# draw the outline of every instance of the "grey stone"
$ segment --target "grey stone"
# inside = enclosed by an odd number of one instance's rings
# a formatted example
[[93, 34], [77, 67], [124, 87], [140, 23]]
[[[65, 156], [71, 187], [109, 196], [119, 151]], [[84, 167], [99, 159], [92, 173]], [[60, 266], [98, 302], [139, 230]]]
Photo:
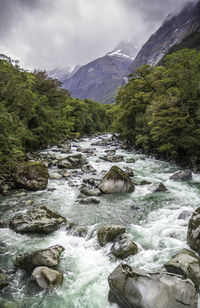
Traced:
[[104, 177], [99, 187], [102, 192], [107, 194], [118, 193], [124, 193], [133, 192], [135, 188], [133, 183], [130, 178], [123, 170], [116, 166], [113, 166]]
[[13, 262], [15, 266], [26, 271], [31, 271], [36, 267], [42, 266], [53, 267], [59, 264], [60, 258], [61, 253], [66, 249], [60, 245], [56, 245], [48, 248], [47, 249], [39, 250], [34, 251], [18, 255]]
[[31, 281], [38, 285], [40, 288], [45, 289], [50, 289], [59, 287], [63, 282], [63, 275], [61, 272], [54, 270], [50, 269], [47, 267], [36, 267], [33, 272], [31, 276]]
[[199, 288], [200, 282], [200, 260], [193, 251], [191, 251], [187, 249], [183, 249], [171, 259], [171, 260], [164, 264], [165, 267], [167, 271], [173, 273], [177, 274], [182, 275], [192, 280], [192, 281], [196, 287], [197, 288]]
[[194, 285], [189, 279], [185, 279], [181, 276], [168, 273], [150, 273], [130, 266], [126, 264], [119, 264], [109, 277], [108, 280], [111, 292], [110, 298], [122, 308], [186, 308], [184, 307], [193, 308], [197, 308], [198, 295]]
[[108, 226], [103, 226], [99, 229], [98, 234], [98, 239], [101, 246], [105, 246], [108, 242], [112, 242], [118, 236], [126, 232], [126, 228], [122, 226], [114, 225], [106, 225]]
[[25, 233], [50, 233], [58, 229], [60, 225], [64, 222], [66, 222], [66, 219], [59, 214], [53, 211], [52, 211], [44, 206], [40, 206], [42, 207], [35, 207], [27, 211], [27, 213], [25, 214], [18, 215], [13, 217], [9, 224], [10, 228], [14, 229], [16, 232]]

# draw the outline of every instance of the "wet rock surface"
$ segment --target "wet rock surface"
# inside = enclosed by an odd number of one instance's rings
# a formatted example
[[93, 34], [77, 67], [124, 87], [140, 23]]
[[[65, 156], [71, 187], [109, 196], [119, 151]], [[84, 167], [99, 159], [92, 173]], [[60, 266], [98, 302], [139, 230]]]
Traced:
[[154, 308], [152, 307], [161, 308], [183, 308], [187, 307], [192, 308], [197, 308], [197, 301], [198, 299], [197, 292], [193, 284], [190, 280], [177, 275], [164, 273], [149, 273], [139, 269], [131, 267], [125, 264], [120, 264], [112, 273], [109, 277], [108, 281], [110, 288], [110, 299], [121, 307], [131, 308], [135, 307], [140, 308]]
[[102, 192], [107, 194], [118, 193], [124, 193], [133, 192], [135, 188], [133, 183], [129, 177], [123, 170], [116, 166], [113, 166], [109, 171], [104, 177], [99, 187]]
[[125, 259], [130, 256], [132, 256], [138, 253], [138, 248], [136, 244], [125, 236], [126, 235], [121, 235], [116, 238], [115, 239], [113, 244], [111, 248], [111, 253], [116, 256], [116, 257], [121, 259]]
[[64, 222], [66, 222], [66, 219], [57, 213], [53, 211], [52, 211], [44, 206], [40, 206], [42, 207], [36, 207], [31, 209], [25, 214], [15, 216], [10, 222], [9, 226], [17, 232], [22, 233], [50, 233], [58, 229], [60, 225]]
[[116, 237], [126, 232], [126, 228], [122, 226], [110, 225], [106, 226], [103, 226], [99, 229], [98, 234], [98, 239], [101, 246], [105, 246], [108, 242], [112, 242]]
[[77, 154], [73, 155], [70, 155], [63, 159], [59, 160], [57, 165], [58, 165], [59, 168], [74, 169], [82, 168], [87, 162], [85, 157], [81, 154]]
[[28, 190], [34, 190], [32, 191], [38, 190], [42, 190], [46, 189], [49, 177], [48, 170], [44, 163], [36, 162], [24, 162], [26, 163], [22, 163], [17, 166], [14, 175], [15, 183], [18, 188], [24, 188]]
[[157, 183], [153, 184], [150, 186], [149, 187], [150, 192], [153, 193], [166, 192], [167, 190], [167, 189], [163, 183]]
[[164, 265], [167, 271], [173, 273], [181, 275], [188, 278], [192, 280], [192, 281], [198, 290], [200, 283], [200, 260], [193, 251], [191, 251], [187, 249], [183, 249]]
[[177, 181], [187, 181], [192, 179], [192, 174], [191, 170], [187, 170], [183, 171], [179, 171], [173, 174], [170, 178], [171, 179]]
[[54, 270], [50, 269], [47, 267], [36, 267], [33, 272], [30, 280], [39, 286], [40, 288], [45, 289], [51, 289], [59, 287], [63, 282], [63, 275], [61, 272]]
[[63, 246], [59, 245], [55, 245], [48, 248], [47, 249], [39, 250], [34, 251], [18, 255], [13, 262], [15, 266], [26, 271], [31, 271], [36, 267], [43, 266], [52, 267], [57, 266], [60, 260], [61, 253], [65, 250]]
[[188, 227], [187, 240], [190, 247], [200, 255], [200, 208], [197, 208], [194, 212], [192, 216], [189, 221]]

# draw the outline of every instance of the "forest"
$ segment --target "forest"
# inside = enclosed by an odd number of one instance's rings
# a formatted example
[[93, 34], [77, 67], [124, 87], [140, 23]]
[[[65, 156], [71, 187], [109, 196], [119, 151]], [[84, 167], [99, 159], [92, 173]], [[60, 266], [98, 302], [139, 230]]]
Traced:
[[12, 170], [17, 163], [24, 159], [24, 154], [28, 151], [37, 150], [59, 142], [64, 139], [69, 138], [92, 134], [96, 132], [104, 132], [108, 127], [107, 107], [87, 99], [83, 100], [77, 99], [72, 99], [69, 92], [61, 88], [61, 84], [58, 80], [49, 78], [45, 71], [41, 71], [27, 72], [19, 67], [18, 61], [14, 61], [5, 55], [1, 55], [0, 60], [0, 158], [1, 172]]
[[153, 67], [144, 65], [138, 69], [135, 73], [130, 76], [129, 82], [118, 90], [115, 104], [112, 110], [113, 117], [113, 121], [112, 125], [113, 131], [119, 132], [121, 136], [129, 145], [133, 145], [147, 153], [153, 154], [160, 158], [168, 159], [172, 159], [187, 166], [198, 165], [200, 158], [200, 65], [200, 52], [195, 50], [183, 49], [165, 57], [163, 66], [157, 66]]

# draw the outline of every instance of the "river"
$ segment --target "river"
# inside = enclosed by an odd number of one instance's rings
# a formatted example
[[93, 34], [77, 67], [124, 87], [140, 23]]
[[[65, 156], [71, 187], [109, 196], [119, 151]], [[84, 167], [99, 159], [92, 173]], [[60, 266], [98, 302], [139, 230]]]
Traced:
[[[109, 290], [107, 279], [109, 275], [121, 261], [109, 254], [111, 243], [102, 248], [98, 243], [97, 232], [102, 224], [114, 224], [126, 226], [129, 238], [136, 242], [139, 248], [139, 254], [128, 258], [125, 262], [143, 269], [152, 271], [163, 270], [163, 264], [167, 261], [176, 253], [182, 249], [188, 247], [186, 241], [188, 219], [178, 219], [180, 214], [185, 211], [192, 213], [200, 204], [200, 175], [193, 175], [193, 180], [189, 182], [176, 182], [169, 179], [172, 174], [179, 169], [176, 165], [172, 165], [166, 162], [157, 160], [136, 152], [117, 149], [117, 153], [127, 158], [135, 158], [135, 163], [126, 164], [125, 162], [113, 163], [99, 160], [99, 156], [105, 155], [106, 146], [95, 146], [95, 152], [86, 158], [97, 171], [97, 176], [102, 177], [102, 170], [109, 170], [112, 165], [117, 165], [121, 167], [127, 166], [133, 168], [135, 175], [132, 180], [138, 184], [141, 180], [147, 180], [153, 183], [162, 181], [168, 189], [165, 193], [150, 193], [147, 185], [143, 186], [137, 185], [133, 194], [107, 195], [100, 196], [101, 204], [80, 204], [76, 202], [83, 176], [92, 177], [88, 174], [83, 175], [75, 174], [70, 179], [77, 186], [71, 187], [69, 180], [49, 180], [48, 189], [44, 191], [30, 192], [25, 195], [21, 194], [14, 194], [8, 197], [2, 197], [0, 203], [1, 219], [8, 222], [14, 215], [25, 212], [30, 206], [25, 206], [24, 202], [28, 200], [34, 200], [33, 206], [42, 204], [58, 212], [69, 220], [78, 225], [88, 226], [88, 236], [84, 238], [67, 235], [67, 231], [63, 227], [49, 235], [25, 235], [19, 234], [8, 228], [1, 229], [0, 236], [1, 247], [0, 256], [0, 269], [10, 271], [11, 284], [0, 293], [2, 298], [10, 301], [11, 307], [26, 308], [30, 307], [45, 308], [103, 308], [118, 307], [114, 305], [110, 305], [107, 299]], [[64, 284], [59, 288], [52, 291], [40, 290], [29, 283], [29, 276], [23, 271], [12, 272], [13, 268], [12, 259], [20, 253], [33, 250], [46, 248], [55, 244], [59, 244], [65, 247], [58, 269], [64, 273]], [[77, 146], [84, 148], [94, 148], [90, 143], [109, 137], [105, 135], [93, 138], [86, 138], [79, 142], [73, 142], [72, 152], [76, 151]], [[46, 151], [48, 154], [57, 149], [55, 147]], [[53, 167], [48, 171], [53, 172], [57, 167]], [[55, 153], [63, 157], [67, 154]]]

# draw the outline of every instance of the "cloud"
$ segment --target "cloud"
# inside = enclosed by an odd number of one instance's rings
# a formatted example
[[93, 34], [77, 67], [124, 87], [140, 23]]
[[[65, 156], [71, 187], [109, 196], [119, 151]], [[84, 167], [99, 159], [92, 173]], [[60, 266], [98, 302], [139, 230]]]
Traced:
[[188, 1], [180, 0], [166, 0], [164, 1], [156, 0], [61, 0], [57, 1], [53, 0], [0, 0], [0, 53], [5, 53], [12, 57], [20, 59], [22, 64], [28, 68], [50, 69], [58, 66], [62, 67], [71, 66], [78, 64], [83, 64], [103, 55], [114, 48], [121, 39], [133, 37], [137, 43], [144, 42], [162, 22], [164, 17], [171, 11], [179, 10]]

